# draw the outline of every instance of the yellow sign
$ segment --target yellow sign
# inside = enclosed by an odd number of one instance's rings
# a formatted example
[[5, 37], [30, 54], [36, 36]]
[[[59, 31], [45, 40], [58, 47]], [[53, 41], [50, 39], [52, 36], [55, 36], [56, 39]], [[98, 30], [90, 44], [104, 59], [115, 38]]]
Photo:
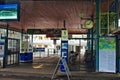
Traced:
[[62, 30], [62, 40], [68, 40], [68, 31], [66, 30]]

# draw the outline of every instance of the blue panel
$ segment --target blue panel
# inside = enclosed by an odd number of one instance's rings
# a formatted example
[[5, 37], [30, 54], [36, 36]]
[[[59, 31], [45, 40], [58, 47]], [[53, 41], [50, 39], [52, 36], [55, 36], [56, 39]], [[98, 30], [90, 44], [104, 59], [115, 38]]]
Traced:
[[[68, 41], [61, 41], [61, 56], [62, 58], [63, 56], [68, 64]], [[61, 68], [61, 72], [65, 72], [64, 66], [62, 64]]]
[[15, 4], [7, 4], [5, 5], [0, 5], [0, 9], [4, 9], [13, 8], [17, 9], [17, 6], [19, 5]]
[[30, 61], [31, 60], [32, 62], [33, 58], [33, 53], [29, 52], [27, 55], [27, 60]]
[[24, 53], [21, 53], [20, 56], [20, 60], [25, 60]]
[[4, 45], [6, 43], [4, 42], [0, 42], [0, 45]]
[[33, 61], [33, 53], [31, 52], [27, 52], [29, 53], [20, 53], [20, 61], [24, 62], [28, 62]]

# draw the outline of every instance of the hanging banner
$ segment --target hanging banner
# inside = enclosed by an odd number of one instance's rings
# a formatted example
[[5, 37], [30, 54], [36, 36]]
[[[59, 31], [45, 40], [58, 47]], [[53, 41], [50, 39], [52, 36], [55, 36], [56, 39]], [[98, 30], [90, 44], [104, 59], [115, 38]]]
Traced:
[[3, 57], [4, 55], [4, 42], [0, 42], [0, 57]]
[[116, 41], [114, 37], [101, 37], [99, 40], [99, 71], [102, 72], [110, 72], [115, 73], [116, 71]]

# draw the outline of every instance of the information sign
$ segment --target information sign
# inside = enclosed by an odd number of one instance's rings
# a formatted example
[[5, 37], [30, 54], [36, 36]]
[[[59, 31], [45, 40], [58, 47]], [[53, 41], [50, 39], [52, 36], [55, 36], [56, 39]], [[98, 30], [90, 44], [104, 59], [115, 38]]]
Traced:
[[101, 39], [100, 37], [99, 44], [99, 71], [102, 72], [111, 72], [115, 73], [116, 71], [116, 41], [114, 37], [102, 37]]
[[62, 40], [68, 40], [68, 31], [66, 30], [62, 30]]

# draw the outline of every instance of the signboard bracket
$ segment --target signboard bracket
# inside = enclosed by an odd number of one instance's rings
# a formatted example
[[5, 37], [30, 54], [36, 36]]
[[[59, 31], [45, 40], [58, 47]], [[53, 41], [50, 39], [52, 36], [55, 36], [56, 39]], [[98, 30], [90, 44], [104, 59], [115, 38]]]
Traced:
[[55, 69], [51, 79], [52, 80], [56, 77], [57, 72], [60, 66], [63, 65], [65, 70], [66, 76], [67, 74], [67, 79], [70, 80], [71, 73], [70, 72], [66, 61], [64, 57], [61, 57], [58, 62]]

